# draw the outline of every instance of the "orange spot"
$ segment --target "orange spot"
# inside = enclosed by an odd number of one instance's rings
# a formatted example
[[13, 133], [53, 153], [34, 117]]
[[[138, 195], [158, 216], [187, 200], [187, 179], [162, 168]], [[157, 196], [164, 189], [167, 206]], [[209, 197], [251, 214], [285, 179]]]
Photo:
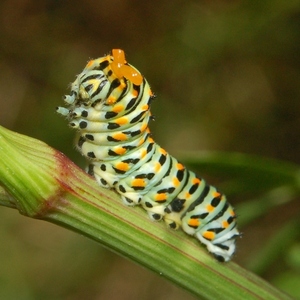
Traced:
[[145, 141], [143, 137], [142, 140], [141, 138], [138, 144], [138, 146], [142, 145], [144, 142]]
[[159, 164], [158, 161], [155, 165], [155, 169], [154, 167], [155, 172], [159, 172], [159, 171], [161, 168], [160, 162]]
[[91, 60], [87, 63], [86, 68], [89, 68], [94, 62], [94, 60]]
[[213, 240], [215, 236], [215, 233], [214, 233], [210, 231], [207, 231], [203, 233], [203, 237], [209, 240]]
[[186, 192], [185, 197], [187, 199], [189, 199], [191, 195], [189, 192]]
[[227, 228], [229, 225], [227, 221], [223, 221], [222, 223], [222, 227], [225, 228]]
[[134, 90], [132, 90], [132, 95], [135, 99], [138, 95], [138, 91]]
[[180, 182], [175, 176], [172, 180], [173, 184], [175, 187], [179, 186]]
[[116, 168], [119, 170], [126, 171], [129, 169], [129, 165], [128, 164], [123, 162], [118, 162], [120, 163], [116, 164]]
[[213, 195], [214, 198], [219, 198], [221, 195], [222, 194], [218, 192], [214, 192]]
[[137, 178], [139, 179], [134, 179], [132, 182], [132, 186], [135, 187], [143, 187], [145, 186], [145, 182], [144, 179], [143, 179]]
[[119, 104], [115, 105], [112, 109], [113, 112], [118, 113], [124, 110], [124, 106], [122, 104]]
[[153, 138], [149, 137], [148, 140], [149, 143], [154, 143], [154, 142]]
[[114, 122], [120, 125], [124, 125], [128, 123], [128, 118], [126, 117], [123, 117], [116, 119]]
[[117, 141], [123, 141], [127, 140], [127, 138], [126, 134], [122, 133], [117, 133], [112, 136], [113, 138], [113, 139], [119, 140]]
[[123, 90], [126, 86], [125, 82], [123, 81], [121, 81], [119, 87], [118, 85], [119, 90], [123, 91]]
[[154, 95], [151, 89], [149, 89], [149, 95], [152, 96]]
[[200, 223], [199, 219], [189, 219], [188, 224], [189, 225], [193, 227], [197, 227], [201, 224]]
[[165, 201], [167, 197], [167, 194], [165, 193], [159, 193], [161, 194], [156, 194], [155, 199], [156, 202]]
[[146, 149], [142, 149], [141, 154], [141, 158], [144, 158], [146, 155], [147, 154], [147, 150]]
[[200, 182], [201, 182], [199, 178], [194, 178], [192, 181], [193, 185], [196, 184], [200, 184]]
[[207, 211], [210, 212], [214, 211], [215, 208], [211, 205], [209, 203], [206, 207]]
[[229, 213], [231, 216], [235, 216], [235, 212], [231, 209], [230, 208]]
[[119, 155], [123, 155], [126, 151], [126, 149], [122, 147], [120, 147], [116, 149], [113, 151]]
[[141, 110], [145, 110], [145, 111], [149, 109], [149, 106], [146, 104], [142, 106], [141, 109]]
[[178, 170], [183, 170], [185, 168], [181, 163], [177, 163], [177, 165], [176, 166]]
[[147, 123], [144, 123], [141, 127], [140, 129], [142, 133], [144, 131], [147, 129]]
[[165, 155], [167, 154], [166, 150], [160, 147], [160, 149], [159, 149], [162, 154]]
[[114, 104], [116, 101], [116, 97], [112, 96], [111, 96], [107, 99], [107, 103], [110, 105]]

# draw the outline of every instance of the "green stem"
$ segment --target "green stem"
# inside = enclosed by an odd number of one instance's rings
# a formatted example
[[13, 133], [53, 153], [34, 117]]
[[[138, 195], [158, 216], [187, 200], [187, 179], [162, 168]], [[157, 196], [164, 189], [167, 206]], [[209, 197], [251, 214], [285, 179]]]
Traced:
[[62, 154], [43, 143], [34, 139], [12, 132], [0, 126], [0, 185], [4, 188], [0, 191], [2, 195], [0, 204], [15, 207], [24, 215], [49, 221], [78, 232], [95, 240], [108, 248], [141, 264], [167, 278], [203, 299], [291, 299], [257, 276], [241, 268], [232, 262], [224, 264], [218, 262], [211, 257], [196, 239], [189, 237], [181, 231], [169, 231], [162, 222], [152, 224], [143, 210], [139, 207], [133, 208], [125, 207], [121, 202], [118, 195], [112, 191], [100, 188], [95, 181], [76, 166]]

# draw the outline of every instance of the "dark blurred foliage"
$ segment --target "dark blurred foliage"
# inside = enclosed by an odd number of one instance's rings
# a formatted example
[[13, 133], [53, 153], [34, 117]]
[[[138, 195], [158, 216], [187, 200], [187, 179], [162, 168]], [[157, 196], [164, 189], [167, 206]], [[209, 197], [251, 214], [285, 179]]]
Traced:
[[[68, 93], [68, 85], [82, 69], [89, 58], [95, 58], [107, 53], [113, 48], [120, 48], [126, 51], [128, 61], [145, 75], [157, 96], [153, 104], [153, 112], [156, 118], [151, 127], [158, 142], [176, 156], [180, 151], [193, 150], [217, 150], [257, 154], [293, 162], [300, 163], [300, 129], [300, 2], [295, 0], [240, 1], [236, 0], [196, 1], [139, 1], [135, 0], [101, 1], [64, 1], [2, 0], [0, 6], [0, 53], [1, 125], [22, 133], [38, 138], [59, 149], [83, 166], [83, 160], [71, 146], [74, 134], [66, 125], [65, 121], [55, 113], [55, 107], [62, 104], [62, 95]], [[89, 241], [53, 225], [20, 217], [13, 211], [1, 209], [1, 253], [0, 294], [2, 299], [80, 299], [85, 296], [91, 299], [171, 299], [194, 298], [155, 275], [120, 258]], [[246, 261], [247, 252], [241, 244], [242, 253], [235, 259], [242, 264]], [[245, 236], [239, 243], [256, 248]], [[270, 224], [275, 221], [266, 219], [259, 225]], [[272, 279], [270, 272], [263, 275]]]

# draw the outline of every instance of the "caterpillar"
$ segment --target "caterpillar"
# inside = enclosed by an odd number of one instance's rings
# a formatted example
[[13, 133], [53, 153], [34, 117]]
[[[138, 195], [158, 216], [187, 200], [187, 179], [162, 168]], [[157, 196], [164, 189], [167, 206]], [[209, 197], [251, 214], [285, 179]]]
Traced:
[[207, 247], [208, 251], [214, 255], [217, 260], [222, 262], [230, 260], [235, 251], [235, 239], [239, 234], [236, 224], [236, 216], [232, 207], [227, 201], [225, 196], [214, 187], [209, 185], [192, 171], [187, 170], [183, 164], [169, 154], [153, 140], [148, 125], [151, 118], [150, 106], [154, 96], [148, 83], [139, 71], [126, 61], [124, 51], [119, 49], [113, 49], [112, 53], [98, 59], [90, 60], [71, 86], [71, 94], [63, 97], [67, 107], [57, 107], [57, 112], [68, 119], [70, 127], [77, 129], [79, 133], [76, 143], [76, 147], [89, 161], [87, 172], [94, 177], [101, 186], [114, 189], [121, 197], [124, 203], [129, 206], [140, 205], [147, 211], [151, 219], [157, 221], [163, 219], [172, 230], [180, 227], [188, 234], [194, 236]]

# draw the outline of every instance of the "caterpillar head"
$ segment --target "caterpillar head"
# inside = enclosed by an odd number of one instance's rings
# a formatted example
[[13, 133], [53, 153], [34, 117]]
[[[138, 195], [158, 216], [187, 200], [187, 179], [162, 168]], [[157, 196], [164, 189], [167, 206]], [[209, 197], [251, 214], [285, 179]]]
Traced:
[[[141, 85], [144, 79], [142, 75], [132, 66], [126, 62], [124, 51], [120, 49], [113, 49], [112, 54], [99, 58], [90, 60], [87, 64], [82, 72], [77, 76], [76, 80], [72, 83], [71, 90], [71, 94], [64, 97], [64, 101], [69, 105], [73, 106], [77, 106], [82, 104], [86, 106], [92, 105], [94, 106], [98, 103], [109, 105], [113, 105], [123, 93], [124, 89], [128, 84], [138, 87]], [[66, 116], [72, 113], [72, 107], [70, 110], [61, 107], [56, 110], [61, 114]]]

